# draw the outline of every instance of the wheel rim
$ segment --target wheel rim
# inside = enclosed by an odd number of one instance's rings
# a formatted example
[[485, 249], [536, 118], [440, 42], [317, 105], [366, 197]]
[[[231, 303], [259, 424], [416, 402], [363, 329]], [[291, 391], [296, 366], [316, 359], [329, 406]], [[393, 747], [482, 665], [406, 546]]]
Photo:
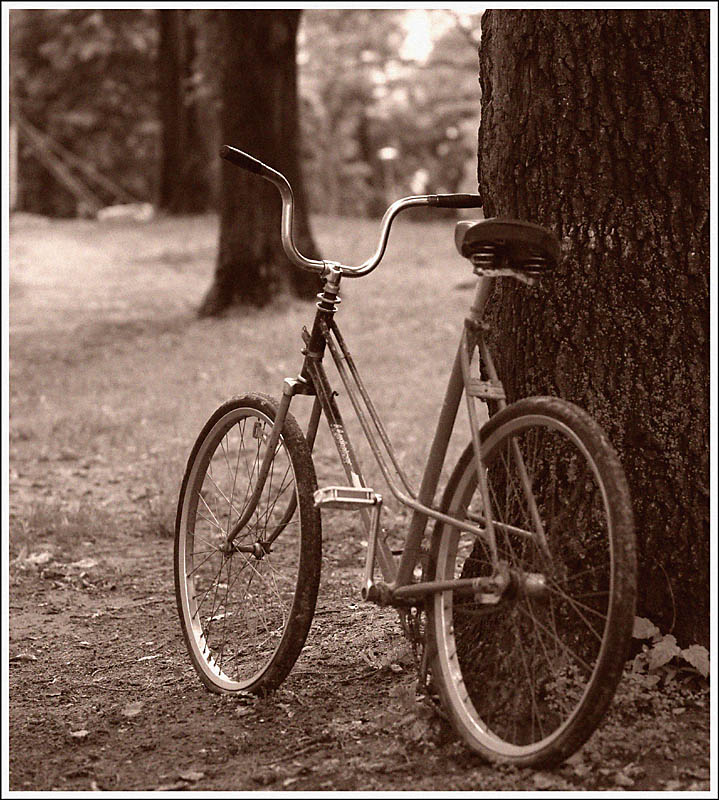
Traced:
[[291, 617], [299, 572], [300, 554], [300, 515], [296, 510], [297, 494], [294, 466], [281, 436], [260, 500], [248, 523], [235, 540], [236, 546], [249, 548], [281, 531], [266, 554], [235, 551], [228, 556], [220, 549], [228, 532], [245, 510], [256, 481], [273, 422], [271, 418], [254, 408], [237, 408], [220, 418], [204, 439], [194, 459], [182, 505], [179, 542], [180, 596], [185, 630], [193, 656], [207, 679], [224, 691], [249, 690], [262, 678], [278, 655]]
[[[479, 616], [477, 604], [454, 598], [450, 591], [434, 597], [434, 611], [442, 635], [437, 637], [440, 668], [451, 678], [444, 683], [460, 725], [485, 749], [501, 757], [521, 759], [546, 748], [562, 736], [588, 702], [606, 651], [614, 584], [611, 523], [606, 489], [598, 468], [581, 439], [562, 421], [538, 413], [505, 422], [482, 443], [494, 521], [537, 531], [512, 454], [511, 440], [520, 444], [548, 545], [544, 553], [534, 538], [521, 537], [496, 525], [498, 552], [515, 573], [537, 572], [546, 575], [548, 590], [540, 602], [518, 589], [493, 615]], [[492, 573], [486, 547], [456, 529], [445, 530], [440, 542], [437, 560], [438, 578], [471, 577]], [[470, 464], [459, 482], [449, 514], [479, 516], [476, 472]]]

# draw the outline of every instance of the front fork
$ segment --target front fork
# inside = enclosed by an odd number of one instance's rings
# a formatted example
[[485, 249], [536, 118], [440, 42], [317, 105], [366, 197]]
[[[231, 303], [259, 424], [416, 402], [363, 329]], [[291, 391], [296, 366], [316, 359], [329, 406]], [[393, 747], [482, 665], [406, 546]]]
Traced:
[[[329, 324], [339, 301], [338, 295], [341, 272], [338, 266], [330, 262], [326, 262], [327, 273], [325, 279], [323, 292], [318, 295], [319, 301], [312, 333], [305, 336], [305, 362], [299, 375], [295, 378], [285, 378], [283, 385], [282, 398], [272, 428], [255, 487], [244, 511], [227, 535], [222, 550], [229, 555], [235, 548], [233, 542], [250, 520], [260, 499], [270, 468], [275, 456], [292, 397], [298, 393], [315, 394], [315, 400], [311, 414], [307, 437], [308, 445], [312, 448], [317, 431], [321, 409], [313, 384], [310, 365], [322, 359], [326, 342], [322, 333], [322, 324]], [[280, 534], [295, 512], [297, 500], [294, 495], [282, 519], [269, 538], [263, 544], [266, 549]]]
[[[234, 549], [233, 542], [238, 535], [251, 519], [261, 496], [270, 468], [278, 449], [281, 434], [289, 408], [292, 397], [296, 392], [296, 387], [302, 378], [292, 379], [288, 378], [284, 380], [282, 398], [272, 428], [258, 475], [256, 485], [244, 511], [226, 537], [223, 549], [228, 554]], [[269, 539], [262, 543], [266, 548], [270, 545], [289, 521], [294, 513], [296, 507], [297, 497], [293, 494], [290, 504], [277, 527]]]

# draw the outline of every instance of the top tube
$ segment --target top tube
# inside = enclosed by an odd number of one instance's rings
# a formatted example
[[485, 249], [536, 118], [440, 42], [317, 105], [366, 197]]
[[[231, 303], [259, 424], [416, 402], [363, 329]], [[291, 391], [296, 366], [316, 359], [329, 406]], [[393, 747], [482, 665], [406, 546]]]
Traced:
[[[220, 156], [242, 168], [259, 175], [275, 185], [279, 191], [282, 199], [281, 237], [284, 250], [288, 258], [293, 264], [302, 269], [322, 274], [326, 272], [330, 263], [337, 263], [306, 258], [295, 247], [293, 236], [294, 197], [290, 183], [284, 175], [260, 161], [238, 149], [224, 145], [220, 151]], [[392, 203], [385, 212], [381, 222], [379, 242], [374, 254], [366, 261], [355, 267], [339, 264], [343, 277], [361, 277], [373, 271], [380, 262], [385, 252], [392, 223], [397, 214], [410, 207], [423, 206], [446, 207], [481, 207], [480, 195], [460, 194], [453, 195], [415, 195], [402, 198]]]

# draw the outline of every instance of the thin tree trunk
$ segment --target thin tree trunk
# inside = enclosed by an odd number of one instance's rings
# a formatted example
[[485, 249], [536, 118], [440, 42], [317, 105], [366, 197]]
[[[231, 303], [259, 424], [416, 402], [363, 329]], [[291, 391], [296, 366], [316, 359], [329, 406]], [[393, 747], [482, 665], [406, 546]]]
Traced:
[[206, 146], [199, 129], [197, 100], [193, 96], [190, 89], [193, 62], [195, 55], [195, 31], [190, 19], [190, 11], [178, 9], [157, 10], [159, 37], [157, 62], [159, 114], [162, 126], [160, 170], [157, 204], [160, 208], [172, 214], [195, 213], [207, 210], [212, 201], [207, 167]]
[[[221, 93], [223, 102], [221, 128], [224, 142], [248, 152], [286, 175], [295, 190], [295, 238], [299, 251], [311, 258], [319, 258], [309, 227], [306, 201], [299, 163], [299, 130], [296, 55], [296, 40], [301, 11], [297, 10], [272, 11], [222, 11], [217, 16], [222, 33], [224, 57]], [[277, 189], [255, 176], [226, 163], [222, 167], [220, 237], [219, 250], [214, 280], [199, 309], [201, 315], [217, 314], [234, 303], [264, 305], [280, 294], [287, 292], [304, 297], [313, 297], [319, 287], [317, 277], [291, 266], [282, 249], [280, 237], [281, 202]]]
[[556, 275], [532, 292], [506, 281], [497, 293], [500, 365], [509, 397], [543, 393], [557, 394], [583, 406], [600, 421], [622, 457], [632, 491], [640, 557], [640, 612], [685, 642], [709, 643], [709, 515], [708, 424], [709, 288], [708, 11], [600, 10], [592, 11], [488, 11], [483, 18], [479, 76], [483, 91], [479, 151], [479, 179], [487, 216], [514, 216], [550, 226], [563, 240], [564, 260]]

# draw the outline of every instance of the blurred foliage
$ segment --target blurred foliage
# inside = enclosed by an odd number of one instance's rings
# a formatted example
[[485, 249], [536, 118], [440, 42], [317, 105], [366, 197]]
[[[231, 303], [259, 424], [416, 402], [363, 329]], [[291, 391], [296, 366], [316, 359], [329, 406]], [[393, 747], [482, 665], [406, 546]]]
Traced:
[[[159, 126], [155, 98], [155, 66], [156, 32], [153, 10], [43, 9], [12, 9], [9, 15], [11, 100], [31, 123], [77, 156], [89, 162], [139, 200], [152, 200], [158, 151]], [[72, 195], [52, 179], [21, 142], [19, 170], [21, 177], [21, 207], [39, 213], [55, 215], [74, 215], [76, 203]]]
[[[390, 200], [409, 193], [476, 190], [476, 145], [480, 100], [477, 53], [480, 15], [440, 10], [428, 11], [434, 45], [424, 60], [407, 49], [408, 16], [419, 12], [402, 9], [306, 9], [302, 19], [299, 48], [303, 167], [313, 212], [372, 215], [382, 212]], [[157, 99], [157, 22], [155, 9], [13, 9], [10, 13], [11, 101], [31, 123], [143, 202], [156, 198], [161, 141]], [[197, 32], [197, 51], [186, 92], [202, 104], [202, 126], [208, 145], [196, 165], [216, 188], [219, 175], [216, 153], [219, 88], [217, 12], [197, 8], [190, 13]], [[20, 138], [20, 207], [38, 213], [62, 215], [75, 214], [76, 201], [35, 159]], [[394, 158], [382, 159], [379, 154], [395, 154]]]
[[[389, 202], [402, 194], [476, 190], [476, 148], [480, 98], [477, 55], [480, 14], [460, 15], [449, 10], [428, 12], [428, 21], [443, 28], [425, 62], [402, 54], [407, 34], [407, 10], [344, 9], [305, 11], [299, 51], [304, 163], [313, 210], [338, 214], [381, 214]], [[395, 157], [381, 159], [382, 152]]]

